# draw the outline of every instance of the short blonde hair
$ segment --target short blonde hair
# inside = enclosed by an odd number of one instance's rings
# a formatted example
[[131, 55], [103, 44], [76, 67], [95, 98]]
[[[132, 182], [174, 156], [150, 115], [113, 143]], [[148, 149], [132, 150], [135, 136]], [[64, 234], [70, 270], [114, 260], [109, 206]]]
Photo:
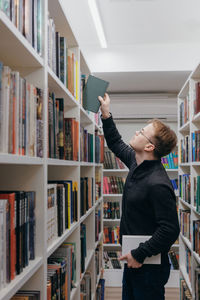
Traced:
[[150, 123], [154, 126], [155, 131], [155, 135], [152, 138], [154, 142], [155, 147], [154, 152], [155, 157], [160, 158], [168, 154], [174, 149], [177, 144], [177, 138], [176, 134], [170, 127], [159, 120], [157, 119], [153, 119], [147, 122]]

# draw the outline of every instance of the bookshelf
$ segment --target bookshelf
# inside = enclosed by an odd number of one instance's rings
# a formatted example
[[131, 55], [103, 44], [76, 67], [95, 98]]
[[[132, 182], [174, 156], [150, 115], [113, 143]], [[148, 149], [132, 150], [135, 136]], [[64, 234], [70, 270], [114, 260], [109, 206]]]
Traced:
[[[192, 296], [192, 299], [199, 299], [199, 294], [198, 285], [196, 285], [199, 276], [197, 271], [200, 265], [199, 252], [198, 247], [196, 249], [198, 229], [194, 224], [198, 224], [200, 219], [199, 208], [199, 190], [197, 191], [198, 184], [197, 179], [200, 173], [199, 152], [199, 146], [198, 142], [199, 138], [198, 134], [200, 129], [199, 96], [199, 89], [198, 82], [200, 82], [200, 67], [199, 63], [189, 76], [178, 95], [178, 124], [179, 156], [179, 182], [183, 183], [180, 187], [179, 196], [179, 211], [181, 226], [181, 231], [179, 239], [180, 249], [179, 247], [180, 259], [180, 277], [185, 281], [186, 287]], [[183, 299], [183, 293], [181, 289], [181, 299]], [[187, 215], [184, 221], [183, 214]]]
[[[42, 55], [38, 54], [29, 42], [7, 16], [4, 12], [0, 10], [0, 36], [2, 42], [0, 46], [0, 61], [5, 66], [9, 66], [12, 71], [18, 71], [23, 78], [43, 91], [43, 158], [4, 153], [0, 153], [0, 190], [8, 190], [35, 191], [36, 195], [35, 218], [35, 260], [30, 260], [27, 267], [9, 283], [0, 289], [0, 300], [9, 300], [15, 293], [21, 289], [26, 290], [36, 290], [40, 291], [40, 299], [47, 299], [47, 260], [64, 242], [76, 244], [76, 281], [71, 291], [70, 300], [75, 299], [80, 299], [80, 288], [82, 280], [87, 270], [91, 273], [91, 288], [92, 300], [96, 299], [96, 292], [100, 278], [102, 277], [103, 245], [103, 229], [102, 225], [103, 207], [103, 164], [95, 162], [95, 132], [102, 134], [101, 126], [96, 124], [94, 115], [87, 112], [82, 108], [80, 99], [81, 95], [80, 91], [81, 87], [81, 73], [88, 75], [90, 71], [68, 21], [66, 18], [62, 1], [46, 0], [41, 1], [42, 17], [41, 37]], [[75, 118], [79, 123], [79, 133], [82, 125], [89, 133], [93, 134], [93, 162], [88, 162], [80, 161], [80, 150], [78, 153], [78, 159], [77, 161], [54, 158], [49, 158], [48, 153], [48, 95], [53, 92], [57, 98], [64, 98], [64, 117]], [[78, 182], [78, 213], [77, 220], [72, 223], [69, 229], [65, 229], [62, 235], [57, 237], [47, 246], [47, 207], [46, 203], [48, 182], [50, 180], [72, 180]], [[48, 11], [50, 16], [54, 21], [56, 30], [67, 39], [67, 45], [75, 54], [77, 61], [77, 77], [76, 86], [77, 90], [75, 96], [63, 83], [48, 64]], [[80, 214], [80, 176], [93, 178], [94, 183], [92, 188], [93, 200], [92, 206], [82, 217]], [[85, 260], [85, 268], [82, 274], [80, 269], [81, 244], [80, 240], [81, 226], [84, 223], [86, 227], [86, 242], [87, 254]], [[96, 211], [100, 211], [101, 225], [99, 229], [98, 238], [95, 238], [95, 215]], [[97, 171], [99, 173], [101, 185], [99, 188], [102, 193], [96, 198], [95, 181], [95, 175]], [[96, 267], [95, 252], [98, 247], [99, 251], [99, 271], [96, 275]], [[80, 147], [80, 139], [78, 143]]]
[[[104, 272], [105, 286], [112, 287], [121, 287], [122, 285], [123, 269], [112, 269], [114, 268], [106, 269], [105, 267]], [[106, 168], [103, 169], [103, 176], [118, 176], [126, 178], [128, 171], [126, 167], [123, 169], [114, 169], [109, 168], [109, 160], [111, 165], [116, 163], [108, 157], [105, 157], [104, 164], [106, 159]], [[175, 288], [179, 287], [179, 270], [171, 269], [169, 279], [166, 285], [167, 288]], [[112, 193], [108, 194], [103, 194], [104, 203], [107, 202], [112, 202], [119, 201], [120, 205], [120, 217], [121, 215], [121, 210], [122, 194], [117, 194]], [[178, 169], [176, 165], [176, 167], [170, 162], [171, 168], [166, 168], [168, 175], [171, 180], [178, 179]], [[103, 251], [121, 251], [121, 245], [113, 243], [103, 243]], [[103, 218], [103, 222], [104, 226], [120, 226], [120, 219], [113, 219]], [[179, 252], [179, 244], [173, 244], [171, 249]], [[178, 198], [178, 190], [176, 190], [175, 193]], [[105, 147], [105, 154], [107, 150]]]

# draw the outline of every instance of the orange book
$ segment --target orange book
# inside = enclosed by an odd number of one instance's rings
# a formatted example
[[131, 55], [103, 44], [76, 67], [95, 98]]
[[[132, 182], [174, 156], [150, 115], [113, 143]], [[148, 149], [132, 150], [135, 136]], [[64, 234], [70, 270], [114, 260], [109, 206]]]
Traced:
[[51, 300], [51, 282], [48, 282], [47, 285], [47, 300]]
[[16, 273], [15, 274], [16, 260], [16, 242], [15, 223], [15, 193], [12, 193], [8, 194], [0, 194], [0, 199], [8, 199], [9, 204], [10, 208], [10, 251], [9, 255], [10, 259], [10, 278], [12, 281], [15, 277]]

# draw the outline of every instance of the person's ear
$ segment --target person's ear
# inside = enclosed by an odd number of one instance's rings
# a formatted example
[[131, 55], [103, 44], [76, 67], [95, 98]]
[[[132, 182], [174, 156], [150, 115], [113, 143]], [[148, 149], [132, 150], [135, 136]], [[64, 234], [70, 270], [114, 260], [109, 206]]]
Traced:
[[153, 144], [149, 143], [148, 144], [147, 143], [144, 149], [144, 150], [148, 152], [152, 152], [155, 148], [155, 146]]

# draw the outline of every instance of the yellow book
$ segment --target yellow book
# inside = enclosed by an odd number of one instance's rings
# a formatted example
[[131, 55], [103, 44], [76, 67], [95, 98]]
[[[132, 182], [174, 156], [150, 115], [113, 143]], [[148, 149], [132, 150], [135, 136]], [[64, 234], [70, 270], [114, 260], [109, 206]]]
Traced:
[[79, 67], [78, 60], [76, 60], [76, 89], [75, 93], [76, 97], [76, 100], [79, 101]]

